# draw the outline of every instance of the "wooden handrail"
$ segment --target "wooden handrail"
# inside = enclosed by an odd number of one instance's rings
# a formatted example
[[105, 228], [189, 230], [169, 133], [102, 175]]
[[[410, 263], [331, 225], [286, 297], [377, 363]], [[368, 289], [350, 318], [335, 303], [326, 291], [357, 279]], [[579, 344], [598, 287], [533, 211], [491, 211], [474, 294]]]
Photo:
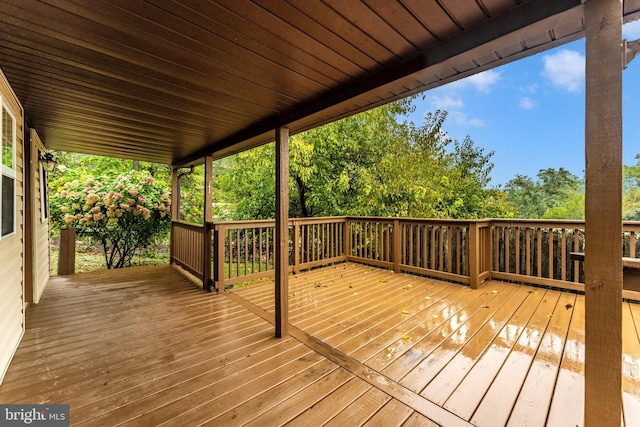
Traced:
[[[474, 287], [491, 278], [583, 291], [583, 269], [580, 262], [570, 256], [570, 252], [582, 252], [585, 242], [584, 221], [576, 220], [485, 219], [469, 220], [342, 216], [317, 218], [293, 218], [288, 221], [290, 233], [290, 271], [296, 272], [335, 262], [352, 261], [469, 284]], [[240, 282], [273, 274], [273, 220], [209, 222], [206, 227], [179, 221], [172, 222], [172, 229], [180, 233], [191, 232], [196, 239], [205, 238], [207, 228], [211, 230], [212, 280], [217, 289]], [[631, 269], [640, 264], [640, 250], [636, 250], [640, 228], [640, 222], [625, 221], [623, 225], [624, 258]], [[177, 254], [178, 245], [194, 244], [187, 241], [177, 242], [172, 234], [172, 262], [186, 265], [197, 275], [203, 274], [203, 263], [192, 260], [186, 262]], [[206, 256], [201, 250], [198, 256]]]

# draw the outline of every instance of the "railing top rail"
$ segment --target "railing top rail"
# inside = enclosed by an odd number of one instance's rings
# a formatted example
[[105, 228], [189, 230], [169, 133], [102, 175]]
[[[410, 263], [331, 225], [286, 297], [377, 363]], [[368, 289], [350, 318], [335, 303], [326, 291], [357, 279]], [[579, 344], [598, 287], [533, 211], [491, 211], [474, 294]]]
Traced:
[[[425, 223], [449, 225], [453, 225], [458, 224], [463, 225], [475, 223], [486, 225], [490, 223], [496, 225], [522, 227], [565, 228], [580, 227], [584, 227], [585, 220], [534, 219], [508, 218], [459, 219], [417, 218], [391, 217], [361, 216], [336, 216], [334, 217], [321, 217], [289, 218], [289, 225], [293, 225], [294, 222], [301, 223], [320, 223], [346, 221], [371, 221], [391, 223], [397, 220], [403, 223]], [[269, 219], [265, 220], [216, 221], [208, 224], [220, 228], [241, 228], [262, 227], [276, 224], [274, 219]], [[635, 231], [640, 230], [640, 221], [622, 221], [625, 231]], [[204, 225], [181, 221], [172, 221], [172, 223], [182, 226], [194, 228], [197, 227], [202, 228]]]
[[510, 218], [493, 218], [488, 220], [493, 223], [498, 223], [506, 225], [521, 226], [525, 226], [531, 224], [547, 227], [558, 226], [558, 227], [575, 226], [579, 226], [584, 227], [585, 220], [570, 220], [548, 219], [532, 219]]
[[397, 217], [386, 217], [364, 216], [348, 216], [346, 220], [355, 221], [370, 221], [392, 223], [397, 220], [403, 223], [425, 223], [448, 225], [467, 225], [471, 223], [486, 223], [490, 221], [489, 219], [450, 219], [428, 218], [419, 218]]
[[204, 229], [204, 225], [200, 224], [197, 224], [179, 220], [181, 221], [172, 221], [172, 225], [184, 228], [196, 230], [200, 230]]
[[[257, 220], [227, 221], [221, 221], [209, 223], [214, 227], [218, 229], [225, 229], [256, 228], [270, 226], [275, 226], [275, 220], [272, 219], [268, 220]], [[345, 222], [347, 217], [310, 217], [306, 218], [290, 218], [287, 225], [291, 226], [295, 223], [302, 223], [317, 224], [328, 223]]]

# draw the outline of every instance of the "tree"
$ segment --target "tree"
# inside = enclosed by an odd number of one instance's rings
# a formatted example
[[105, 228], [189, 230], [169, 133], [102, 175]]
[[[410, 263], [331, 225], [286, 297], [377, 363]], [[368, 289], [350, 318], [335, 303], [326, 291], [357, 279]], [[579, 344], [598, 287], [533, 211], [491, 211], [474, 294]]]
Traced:
[[570, 219], [584, 219], [584, 193], [582, 184], [578, 177], [562, 167], [557, 170], [553, 168], [543, 169], [538, 172], [536, 182], [527, 176], [518, 175], [506, 184], [505, 191], [508, 201], [513, 204], [517, 215], [523, 218], [530, 218], [534, 219], [545, 218]]
[[[290, 145], [290, 215], [297, 216], [371, 215], [380, 216], [407, 216], [448, 218], [481, 217], [491, 212], [492, 216], [511, 214], [498, 189], [488, 189], [492, 153], [485, 153], [468, 138], [461, 143], [451, 140], [442, 128], [447, 112], [437, 111], [426, 115], [423, 123], [418, 126], [410, 122], [402, 122], [397, 119], [415, 109], [410, 99], [381, 107], [292, 137]], [[227, 166], [218, 177], [221, 201], [232, 206], [231, 217], [235, 219], [273, 218], [275, 211], [274, 182], [274, 144], [267, 145], [229, 158]]]
[[102, 245], [106, 265], [108, 269], [128, 266], [137, 250], [150, 246], [156, 237], [168, 231], [170, 220], [171, 199], [164, 185], [156, 180], [145, 172], [134, 172], [127, 175], [120, 175], [114, 178], [110, 176], [90, 177], [68, 181], [54, 191], [51, 197], [51, 218], [61, 226], [74, 226], [79, 236], [91, 237]]
[[640, 154], [635, 156], [637, 162], [635, 165], [627, 166], [623, 166], [623, 219], [638, 221], [640, 220]]

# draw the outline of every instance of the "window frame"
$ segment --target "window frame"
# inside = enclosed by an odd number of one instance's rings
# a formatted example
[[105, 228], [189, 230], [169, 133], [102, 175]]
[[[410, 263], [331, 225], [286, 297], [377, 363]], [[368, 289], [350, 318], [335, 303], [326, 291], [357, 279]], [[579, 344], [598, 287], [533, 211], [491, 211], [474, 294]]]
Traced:
[[[17, 182], [16, 184], [17, 166], [16, 162], [17, 160], [17, 123], [16, 116], [4, 99], [0, 95], [0, 114], [3, 115], [5, 110], [11, 118], [12, 126], [12, 133], [11, 137], [12, 143], [12, 167], [7, 166], [0, 162], [0, 241], [16, 235], [17, 226], [16, 221], [17, 217], [16, 212], [16, 192]], [[12, 180], [13, 191], [12, 216], [12, 230], [6, 234], [2, 234], [2, 227], [1, 220], [5, 207], [2, 200], [3, 189], [4, 183], [3, 185], [4, 176]], [[0, 121], [0, 135], [3, 135], [4, 130], [3, 128], [4, 124], [3, 117]]]

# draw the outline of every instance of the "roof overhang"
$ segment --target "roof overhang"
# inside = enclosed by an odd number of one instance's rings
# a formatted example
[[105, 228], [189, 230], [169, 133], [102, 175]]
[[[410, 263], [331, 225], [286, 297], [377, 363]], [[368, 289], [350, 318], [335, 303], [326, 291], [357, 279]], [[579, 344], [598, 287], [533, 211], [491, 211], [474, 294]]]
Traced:
[[[287, 126], [293, 134], [495, 67], [580, 38], [584, 36], [584, 9], [582, 0], [480, 0], [396, 1], [220, 0], [208, 2], [182, 2], [119, 0], [102, 3], [95, 2], [4, 0], [0, 15], [0, 65], [21, 101], [30, 122], [48, 147], [61, 150], [184, 165], [199, 161], [206, 153], [218, 158], [272, 141], [276, 127]], [[640, 18], [640, 0], [624, 1], [624, 22]]]

